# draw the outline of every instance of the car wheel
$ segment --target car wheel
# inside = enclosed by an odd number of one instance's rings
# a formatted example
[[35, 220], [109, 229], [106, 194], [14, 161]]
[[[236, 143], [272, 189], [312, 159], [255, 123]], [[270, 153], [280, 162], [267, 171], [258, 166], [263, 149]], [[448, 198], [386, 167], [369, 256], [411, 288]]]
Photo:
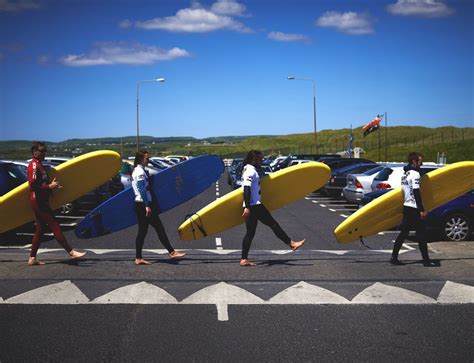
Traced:
[[60, 209], [62, 215], [72, 215], [75, 211], [75, 207], [74, 203], [67, 203], [63, 205], [62, 205]]
[[466, 215], [460, 214], [454, 214], [445, 218], [443, 225], [443, 229], [444, 235], [447, 240], [456, 241], [462, 241], [467, 240], [470, 236], [472, 229], [472, 223]]

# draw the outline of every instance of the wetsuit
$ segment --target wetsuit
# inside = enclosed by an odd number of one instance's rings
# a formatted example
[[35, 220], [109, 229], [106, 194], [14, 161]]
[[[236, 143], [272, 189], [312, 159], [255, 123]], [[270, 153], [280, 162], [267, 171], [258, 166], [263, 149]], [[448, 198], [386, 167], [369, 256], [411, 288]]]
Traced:
[[[158, 215], [159, 209], [158, 205], [152, 195], [149, 175], [142, 165], [138, 165], [134, 170], [132, 174], [132, 185], [135, 195], [134, 209], [138, 220], [138, 233], [136, 239], [136, 259], [142, 259], [142, 250], [149, 225], [151, 224], [156, 231], [161, 242], [168, 251], [170, 253], [174, 251], [173, 247], [171, 245], [162, 223]], [[146, 214], [146, 207], [151, 207], [151, 214], [148, 218]]]
[[401, 226], [401, 231], [395, 242], [392, 254], [392, 259], [397, 260], [399, 251], [406, 238], [411, 230], [416, 230], [416, 236], [423, 259], [424, 262], [429, 262], [429, 258], [427, 246], [427, 239], [425, 223], [421, 218], [420, 213], [425, 211], [422, 202], [420, 190], [420, 181], [421, 177], [418, 169], [411, 165], [404, 166], [404, 173], [402, 177], [401, 183], [404, 196], [403, 219]]
[[251, 244], [255, 234], [259, 219], [264, 224], [270, 227], [276, 236], [290, 247], [291, 240], [266, 208], [261, 202], [260, 177], [255, 167], [250, 164], [246, 164], [243, 170], [242, 177], [242, 183], [244, 190], [244, 199], [243, 208], [250, 208], [250, 213], [246, 220], [246, 234], [244, 237], [242, 244], [242, 259], [247, 259]]
[[29, 197], [30, 205], [35, 215], [35, 232], [33, 236], [30, 256], [35, 258], [40, 244], [40, 239], [46, 225], [47, 225], [54, 235], [56, 239], [68, 253], [72, 250], [62, 232], [59, 223], [54, 217], [49, 204], [49, 199], [52, 193], [51, 189], [49, 188], [48, 175], [45, 169], [39, 160], [33, 158], [29, 164], [27, 170], [27, 176], [30, 187], [30, 195]]

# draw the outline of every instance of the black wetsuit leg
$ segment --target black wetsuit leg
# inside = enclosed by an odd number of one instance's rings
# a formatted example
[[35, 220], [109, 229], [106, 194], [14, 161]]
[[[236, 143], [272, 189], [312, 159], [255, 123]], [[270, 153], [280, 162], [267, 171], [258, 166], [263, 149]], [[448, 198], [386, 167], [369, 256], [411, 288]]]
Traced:
[[258, 210], [258, 219], [264, 224], [270, 227], [276, 236], [281, 240], [287, 245], [290, 245], [291, 240], [289, 237], [270, 213], [263, 204], [255, 206]]
[[258, 216], [256, 211], [255, 213], [253, 207], [251, 207], [250, 210], [250, 214], [246, 220], [246, 233], [243, 240], [242, 245], [242, 259], [247, 259], [251, 244], [255, 234], [257, 226], [258, 220]]
[[138, 231], [136, 239], [136, 259], [142, 259], [142, 251], [144, 243], [144, 239], [145, 239], [150, 221], [146, 216], [146, 211], [144, 202], [134, 202], [134, 209], [137, 216], [138, 222]]
[[174, 251], [173, 247], [172, 247], [164, 227], [160, 218], [159, 219], [158, 209], [156, 206], [152, 206], [152, 211], [150, 223], [152, 225], [156, 232], [160, 241], [163, 245], [168, 251], [170, 253]]

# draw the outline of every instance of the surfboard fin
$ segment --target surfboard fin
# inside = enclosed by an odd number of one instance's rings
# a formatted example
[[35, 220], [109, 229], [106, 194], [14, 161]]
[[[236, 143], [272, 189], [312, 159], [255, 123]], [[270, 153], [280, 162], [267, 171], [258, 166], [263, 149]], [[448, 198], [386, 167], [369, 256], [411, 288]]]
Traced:
[[362, 236], [360, 236], [360, 241], [361, 245], [362, 245], [368, 249], [372, 249], [370, 246], [366, 245], [364, 241]]
[[[192, 232], [193, 236], [193, 239], [196, 239], [195, 234], [195, 230], [194, 226], [196, 226], [199, 230], [206, 238], [207, 234], [202, 224], [201, 217], [196, 213], [193, 214], [187, 215], [185, 218], [185, 220], [190, 219]], [[198, 223], [198, 221], [194, 219], [193, 220], [193, 216], [197, 216], [199, 220], [200, 223]]]

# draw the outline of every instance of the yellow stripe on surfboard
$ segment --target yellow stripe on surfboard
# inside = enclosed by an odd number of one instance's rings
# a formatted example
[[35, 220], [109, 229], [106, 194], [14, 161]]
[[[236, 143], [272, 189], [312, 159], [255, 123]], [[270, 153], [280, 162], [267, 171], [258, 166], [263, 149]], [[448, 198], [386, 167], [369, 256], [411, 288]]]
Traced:
[[[89, 192], [108, 181], [111, 178], [120, 171], [121, 163], [121, 159], [119, 154], [113, 151], [104, 150], [91, 152], [77, 157], [59, 165], [48, 171], [50, 181], [56, 178], [63, 188], [53, 190], [50, 205], [53, 210], [58, 208], [64, 204], [72, 201]], [[30, 188], [27, 181], [0, 198], [0, 234], [34, 220], [34, 215], [31, 209], [29, 201], [29, 194]]]
[[[391, 228], [402, 223], [402, 214], [404, 198], [402, 189], [399, 187], [389, 192], [374, 200], [350, 216], [335, 229], [334, 234], [338, 242], [343, 243], [348, 243], [362, 237], [366, 237]], [[464, 161], [451, 164], [430, 172], [424, 175], [421, 180], [421, 192], [424, 208], [429, 211], [442, 205], [460, 196], [474, 188], [474, 161]]]
[[[325, 185], [329, 180], [331, 171], [329, 167], [323, 163], [315, 162], [311, 162], [286, 168], [266, 176], [261, 179], [262, 202], [269, 210], [274, 210], [299, 199]], [[226, 230], [241, 224], [245, 221], [242, 216], [243, 194], [243, 190], [240, 188], [227, 194], [206, 206], [186, 220], [178, 229], [179, 237], [186, 241], [197, 240]]]

